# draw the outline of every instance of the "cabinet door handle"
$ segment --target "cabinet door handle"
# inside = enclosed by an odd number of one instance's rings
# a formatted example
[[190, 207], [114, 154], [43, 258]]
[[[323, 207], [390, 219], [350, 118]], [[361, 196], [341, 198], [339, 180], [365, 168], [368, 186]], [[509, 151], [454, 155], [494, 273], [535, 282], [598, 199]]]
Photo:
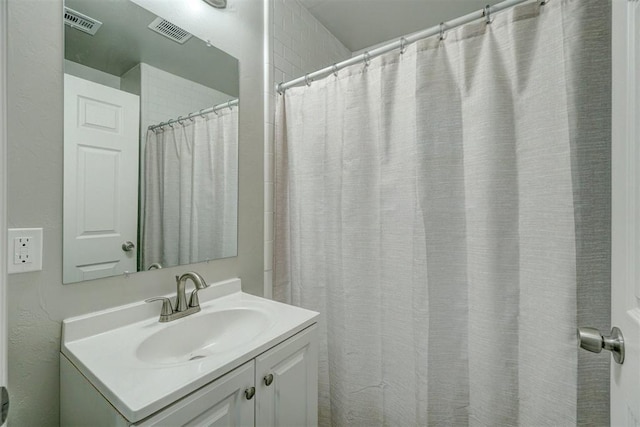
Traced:
[[264, 377], [264, 382], [266, 386], [270, 386], [273, 382], [274, 377], [273, 376], [272, 374], [269, 374]]
[[255, 394], [255, 387], [251, 387], [245, 390], [245, 396], [247, 400], [251, 400]]

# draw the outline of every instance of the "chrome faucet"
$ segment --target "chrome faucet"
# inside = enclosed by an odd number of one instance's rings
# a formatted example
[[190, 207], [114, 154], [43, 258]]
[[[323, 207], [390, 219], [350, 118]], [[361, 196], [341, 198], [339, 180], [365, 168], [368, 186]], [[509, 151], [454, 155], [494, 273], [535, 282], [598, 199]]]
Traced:
[[[188, 272], [176, 277], [177, 295], [174, 309], [169, 298], [161, 297], [156, 297], [145, 300], [146, 303], [157, 301], [163, 301], [159, 322], [168, 322], [199, 312], [200, 308], [198, 295], [198, 291], [209, 286], [202, 276], [195, 272]], [[195, 288], [191, 293], [189, 302], [187, 305], [186, 290], [186, 282], [190, 279], [194, 282]]]
[[[198, 311], [200, 310], [198, 296], [197, 292], [202, 289], [206, 288], [208, 285], [202, 276], [195, 272], [188, 272], [176, 277], [177, 289], [176, 307], [175, 311], [180, 312], [197, 307]], [[191, 279], [195, 285], [195, 289], [191, 294], [189, 305], [187, 308], [186, 293], [186, 280]]]

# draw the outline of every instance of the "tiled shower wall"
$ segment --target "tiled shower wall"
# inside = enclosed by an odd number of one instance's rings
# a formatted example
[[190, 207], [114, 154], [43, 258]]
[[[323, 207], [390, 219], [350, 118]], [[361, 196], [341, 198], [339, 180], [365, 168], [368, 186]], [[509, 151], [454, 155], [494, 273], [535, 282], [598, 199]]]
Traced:
[[274, 149], [275, 117], [274, 113], [275, 97], [275, 85], [280, 82], [288, 81], [314, 71], [347, 59], [351, 57], [351, 52], [337, 39], [296, 0], [265, 0], [269, 2], [268, 15], [265, 19], [265, 83], [269, 90], [266, 94], [267, 104], [265, 119], [267, 130], [265, 137], [265, 174], [264, 255], [264, 295], [270, 298], [273, 282], [274, 194]]
[[351, 52], [318, 21], [313, 17], [309, 11], [296, 0], [273, 0], [273, 50], [274, 82], [287, 81], [351, 57]]
[[[142, 107], [147, 113], [146, 121], [140, 124], [145, 130], [149, 125], [155, 124], [192, 113], [201, 109], [210, 107], [236, 98], [232, 96], [146, 64], [139, 64], [142, 68], [142, 92], [147, 95], [142, 98]], [[170, 103], [165, 101], [171, 99]]]

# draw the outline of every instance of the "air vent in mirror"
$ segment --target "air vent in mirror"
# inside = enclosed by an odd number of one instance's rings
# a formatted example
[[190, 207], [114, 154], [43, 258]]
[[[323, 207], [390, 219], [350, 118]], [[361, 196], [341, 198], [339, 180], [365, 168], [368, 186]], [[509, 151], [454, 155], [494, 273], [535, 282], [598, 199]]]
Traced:
[[64, 9], [64, 20], [65, 24], [71, 27], [92, 35], [95, 35], [98, 29], [101, 27], [102, 23], [99, 21], [89, 17], [74, 10], [66, 7]]
[[148, 26], [148, 28], [178, 43], [183, 44], [193, 36], [193, 35], [174, 24], [168, 21], [158, 17]]

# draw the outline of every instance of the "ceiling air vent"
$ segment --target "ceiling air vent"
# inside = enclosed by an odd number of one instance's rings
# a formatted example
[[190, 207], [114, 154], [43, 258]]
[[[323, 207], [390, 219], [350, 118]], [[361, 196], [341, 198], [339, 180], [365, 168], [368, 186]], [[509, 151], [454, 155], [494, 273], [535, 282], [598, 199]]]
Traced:
[[65, 24], [71, 27], [94, 36], [102, 24], [100, 21], [96, 20], [67, 7], [64, 7], [64, 20]]
[[168, 21], [158, 17], [148, 26], [148, 28], [178, 43], [183, 44], [193, 36], [193, 35], [174, 24]]

